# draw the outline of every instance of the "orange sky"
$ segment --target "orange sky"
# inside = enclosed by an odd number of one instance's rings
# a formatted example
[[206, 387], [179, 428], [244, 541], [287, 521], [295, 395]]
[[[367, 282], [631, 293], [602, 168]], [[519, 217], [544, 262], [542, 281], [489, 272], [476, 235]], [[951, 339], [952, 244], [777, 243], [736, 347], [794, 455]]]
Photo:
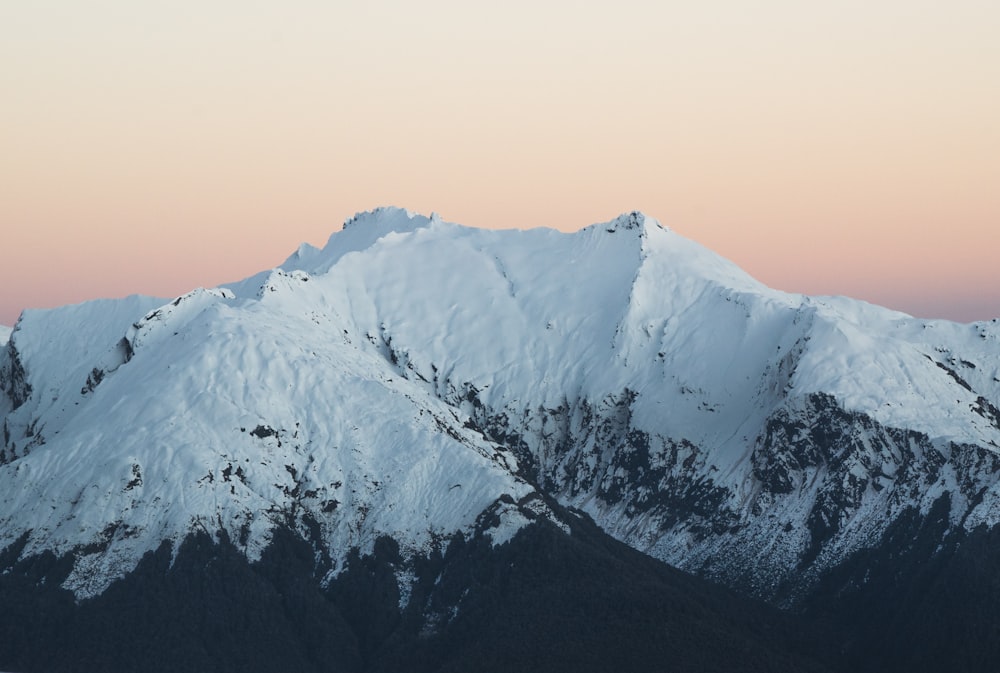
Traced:
[[0, 323], [12, 324], [21, 309], [138, 292], [168, 296], [246, 276], [280, 262], [303, 240], [319, 245], [355, 211], [394, 204], [474, 226], [576, 228], [638, 208], [733, 260], [766, 283], [785, 290], [855, 296], [924, 316], [971, 320], [1000, 316], [1000, 2], [981, 0], [808, 3], [771, 0], [757, 2], [506, 2], [487, 9], [458, 1], [376, 2], [351, 10], [326, 2], [41, 0], [0, 5]]

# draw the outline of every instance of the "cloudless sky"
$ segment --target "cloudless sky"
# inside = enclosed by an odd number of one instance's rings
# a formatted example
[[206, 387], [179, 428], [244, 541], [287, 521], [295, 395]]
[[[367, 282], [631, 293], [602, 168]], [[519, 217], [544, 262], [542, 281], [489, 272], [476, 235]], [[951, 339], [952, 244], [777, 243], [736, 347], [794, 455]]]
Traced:
[[1000, 317], [1000, 1], [846, 0], [827, 3], [784, 0], [687, 2], [520, 0], [488, 4], [446, 0], [345, 2], [309, 0], [145, 0], [0, 0], [0, 323], [12, 325], [21, 310], [136, 292], [167, 296], [236, 279], [278, 264], [304, 240], [320, 246], [348, 215], [381, 205], [397, 205], [476, 227], [554, 227], [568, 231], [638, 208], [727, 257], [769, 285], [791, 291], [854, 296], [926, 317], [972, 320]]

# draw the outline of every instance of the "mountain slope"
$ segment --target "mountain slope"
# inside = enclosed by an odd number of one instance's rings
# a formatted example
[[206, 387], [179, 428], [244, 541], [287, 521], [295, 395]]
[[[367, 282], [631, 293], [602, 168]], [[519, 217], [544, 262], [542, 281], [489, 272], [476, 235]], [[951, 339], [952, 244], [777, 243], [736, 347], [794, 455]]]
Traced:
[[[65, 582], [80, 596], [94, 595], [166, 539], [178, 542], [193, 530], [224, 530], [255, 560], [274, 526], [289, 521], [304, 531], [319, 533], [327, 547], [345, 555], [351, 548], [370, 550], [376, 536], [387, 533], [418, 551], [435, 539], [472, 526], [476, 516], [501, 495], [522, 499], [532, 488], [509, 472], [506, 452], [463, 428], [445, 404], [420, 394], [409, 382], [394, 375], [379, 354], [356, 348], [342, 331], [330, 329], [317, 343], [303, 344], [302, 333], [315, 325], [309, 318], [282, 311], [270, 317], [261, 307], [270, 297], [240, 310], [229, 306], [233, 294], [222, 291], [196, 291], [152, 312], [125, 330], [121, 341], [110, 340], [110, 352], [122, 357], [100, 376], [85, 374], [91, 362], [73, 369], [51, 365], [77, 375], [55, 395], [30, 373], [25, 379], [32, 390], [46, 391], [35, 405], [36, 393], [9, 415], [11, 439], [0, 523], [7, 543], [29, 531], [25, 555], [48, 549], [60, 555], [81, 545], [96, 545], [95, 551], [77, 557], [76, 570]], [[16, 346], [33, 321], [30, 314], [20, 322], [11, 343]], [[18, 351], [28, 373], [38, 356], [29, 350]]]
[[667, 567], [607, 537], [591, 523], [571, 515], [572, 535], [546, 522], [527, 528], [511, 541], [497, 547], [482, 533], [452, 538], [443, 551], [421, 559], [412, 567], [413, 583], [404, 590], [394, 577], [403, 559], [391, 538], [381, 538], [370, 556], [353, 556], [337, 579], [324, 586], [315, 574], [313, 547], [293, 532], [279, 527], [258, 561], [252, 563], [228, 540], [193, 533], [175, 550], [167, 543], [144, 556], [136, 569], [98, 596], [78, 602], [58, 582], [71, 564], [47, 555], [16, 563], [0, 580], [4, 608], [0, 620], [0, 660], [7, 669], [57, 671], [173, 671], [177, 670], [345, 672], [378, 671], [660, 671], [667, 661], [671, 670], [834, 671], [817, 659], [837, 660], [822, 634], [804, 628], [799, 620]]

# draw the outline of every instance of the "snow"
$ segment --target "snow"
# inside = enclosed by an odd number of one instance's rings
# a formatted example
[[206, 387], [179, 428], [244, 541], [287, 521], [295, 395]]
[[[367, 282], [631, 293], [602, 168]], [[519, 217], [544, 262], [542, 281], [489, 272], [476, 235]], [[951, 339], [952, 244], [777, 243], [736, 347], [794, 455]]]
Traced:
[[493, 547], [497, 547], [506, 543], [513, 539], [517, 532], [527, 525], [530, 521], [520, 510], [515, 504], [504, 503], [502, 507], [497, 511], [498, 519], [497, 525], [486, 530], [486, 534], [490, 537]]
[[[193, 529], [226, 530], [251, 559], [260, 555], [274, 526], [289, 522], [305, 531], [305, 516], [315, 519], [339, 569], [350, 549], [370, 551], [379, 535], [392, 535], [406, 552], [420, 553], [455, 532], [471, 533], [480, 514], [504, 497], [521, 503], [534, 489], [516, 475], [516, 457], [475, 430], [468, 391], [478, 391], [475, 403], [528, 428], [549, 432], [544, 410], [588, 404], [600, 414], [617, 414], [625, 391], [633, 393], [626, 422], [656, 438], [684, 440], [709, 450], [703, 470], [740, 497], [751, 497], [748, 455], [766, 419], [779, 409], [794, 409], [812, 391], [833, 395], [846, 409], [867, 414], [885, 425], [922, 431], [943, 447], [950, 442], [996, 450], [1000, 430], [974, 410], [980, 396], [1000, 406], [999, 325], [928, 322], [847, 298], [814, 298], [770, 290], [729, 262], [637, 212], [569, 234], [547, 229], [497, 231], [473, 229], [389, 207], [355, 216], [320, 249], [304, 243], [280, 266], [218, 289], [197, 289], [172, 301], [138, 296], [25, 313], [14, 330], [0, 329], [0, 341], [10, 340], [31, 385], [31, 397], [17, 409], [2, 406], [16, 459], [0, 467], [0, 548], [30, 530], [27, 554], [99, 543], [106, 551], [79, 558], [66, 584], [81, 597], [98, 594], [164, 539], [177, 541]], [[630, 520], [622, 505], [609, 505], [584, 492], [569, 500], [622, 538], [650, 540], [647, 546], [670, 560], [690, 547], [683, 532], [659, 539], [655, 521]], [[504, 544], [537, 515], [559, 523], [554, 513], [504, 505], [497, 526], [485, 531], [494, 545]], [[992, 487], [977, 512], [977, 521], [1000, 521], [1000, 497]], [[766, 546], [777, 562], [803, 541], [789, 539], [786, 547]], [[864, 510], [844, 525], [869, 535]], [[882, 507], [874, 494], [864, 507]]]
[[[270, 528], [283, 520], [293, 501], [319, 521], [332, 548], [344, 555], [352, 548], [370, 551], [378, 535], [391, 535], [412, 550], [422, 549], [438, 538], [472, 526], [477, 515], [501, 495], [522, 497], [532, 489], [513, 475], [480, 436], [463, 429], [451, 409], [395, 374], [379, 353], [357, 348], [333, 323], [319, 331], [310, 313], [295, 313], [296, 302], [278, 298], [297, 289], [288, 285], [238, 306], [231, 292], [198, 290], [150, 311], [150, 300], [94, 305], [84, 320], [51, 312], [25, 315], [15, 336], [31, 381], [42, 395], [10, 415], [46, 439], [1, 472], [3, 547], [26, 529], [33, 530], [26, 555], [47, 548], [61, 553], [81, 544], [103, 540], [102, 533], [111, 525], [118, 526], [106, 552], [82, 558], [65, 584], [81, 597], [93, 595], [132, 568], [140, 555], [164, 539], [180, 540], [191, 528], [222, 526], [237, 540], [246, 526], [245, 552], [255, 559], [268, 542]], [[133, 345], [132, 359], [117, 365], [91, 392], [79, 393], [90, 365], [106, 362], [123, 335]], [[81, 322], [104, 329], [81, 334]], [[451, 435], [441, 432], [441, 426], [456, 426]]]

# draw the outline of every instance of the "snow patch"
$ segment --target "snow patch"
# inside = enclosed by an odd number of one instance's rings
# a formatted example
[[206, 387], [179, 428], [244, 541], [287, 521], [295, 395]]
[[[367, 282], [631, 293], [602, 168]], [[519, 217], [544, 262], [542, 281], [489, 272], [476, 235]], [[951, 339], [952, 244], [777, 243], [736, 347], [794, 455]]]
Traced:
[[495, 513], [498, 519], [497, 523], [483, 532], [491, 538], [491, 547], [496, 547], [511, 541], [520, 530], [531, 523], [531, 519], [524, 515], [515, 503], [502, 503], [497, 509]]
[[413, 588], [417, 581], [417, 576], [413, 569], [408, 567], [404, 567], [396, 571], [395, 575], [399, 596], [398, 608], [401, 613], [405, 611], [409, 604], [412, 594]]

